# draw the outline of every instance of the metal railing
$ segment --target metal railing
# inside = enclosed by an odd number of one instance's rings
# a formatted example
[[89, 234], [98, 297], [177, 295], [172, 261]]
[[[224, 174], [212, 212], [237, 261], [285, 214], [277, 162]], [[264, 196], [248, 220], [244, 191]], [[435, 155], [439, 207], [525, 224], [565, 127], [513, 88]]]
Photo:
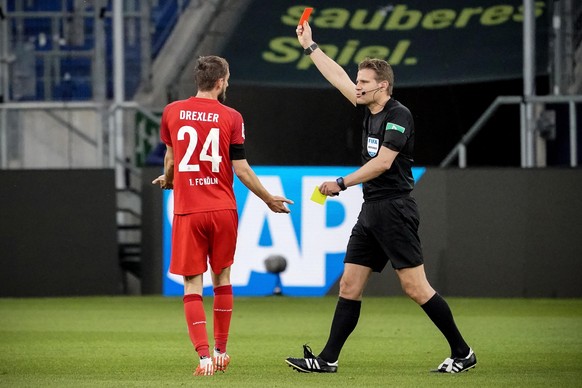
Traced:
[[[0, 169], [39, 168], [112, 168], [116, 170], [117, 186], [124, 187], [128, 173], [136, 177], [140, 177], [141, 171], [133, 160], [135, 156], [135, 115], [125, 114], [121, 123], [114, 118], [118, 112], [137, 112], [157, 123], [160, 118], [135, 102], [124, 102], [117, 104], [102, 104], [95, 102], [16, 102], [0, 104]], [[74, 157], [62, 153], [74, 153]], [[31, 148], [26, 153], [26, 147]]]
[[499, 96], [494, 101], [472, 126], [440, 164], [440, 167], [447, 167], [457, 158], [459, 167], [463, 168], [467, 167], [467, 146], [471, 141], [482, 129], [487, 122], [500, 106], [505, 105], [519, 105], [521, 126], [520, 135], [521, 147], [521, 167], [527, 167], [526, 160], [533, 159], [531, 156], [526, 155], [529, 151], [526, 144], [528, 127], [526, 125], [525, 108], [526, 104], [540, 103], [543, 104], [568, 104], [569, 108], [569, 120], [570, 166], [575, 168], [578, 164], [577, 151], [577, 120], [576, 103], [582, 103], [582, 95], [549, 95], [547, 96], [532, 96], [528, 97], [516, 96]]

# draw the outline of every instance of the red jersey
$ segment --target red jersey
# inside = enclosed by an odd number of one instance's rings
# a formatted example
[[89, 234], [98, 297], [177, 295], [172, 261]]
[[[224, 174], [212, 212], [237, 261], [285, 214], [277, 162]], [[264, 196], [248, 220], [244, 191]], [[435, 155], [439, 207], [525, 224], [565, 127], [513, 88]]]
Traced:
[[163, 113], [161, 123], [161, 140], [174, 149], [174, 214], [183, 214], [237, 208], [233, 189], [233, 168], [229, 153], [231, 144], [244, 144], [244, 123], [240, 112], [221, 104], [218, 100], [192, 97], [185, 100], [176, 101], [167, 105]]

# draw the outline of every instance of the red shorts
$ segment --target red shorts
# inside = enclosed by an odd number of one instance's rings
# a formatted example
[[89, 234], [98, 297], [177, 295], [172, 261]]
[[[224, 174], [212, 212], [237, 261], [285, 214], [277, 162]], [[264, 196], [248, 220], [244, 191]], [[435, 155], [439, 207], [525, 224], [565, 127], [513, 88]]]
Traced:
[[230, 267], [233, 263], [236, 246], [238, 222], [238, 212], [230, 209], [179, 215], [174, 215], [172, 230], [172, 256], [170, 266], [170, 273], [185, 276], [192, 276], [204, 273], [208, 268], [207, 263], [209, 262], [213, 272], [218, 274], [225, 268]]

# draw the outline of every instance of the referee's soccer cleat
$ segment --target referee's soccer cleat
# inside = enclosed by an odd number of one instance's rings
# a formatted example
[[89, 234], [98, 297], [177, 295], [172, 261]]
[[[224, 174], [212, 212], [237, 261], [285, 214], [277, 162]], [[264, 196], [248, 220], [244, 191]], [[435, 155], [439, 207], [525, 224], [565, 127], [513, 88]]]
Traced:
[[215, 369], [215, 371], [220, 371], [225, 372], [230, 362], [230, 357], [225, 351], [224, 353], [218, 352], [215, 348], [214, 350], [213, 358]]
[[312, 352], [309, 346], [303, 344], [304, 352], [304, 358], [294, 358], [290, 357], [286, 359], [286, 363], [291, 367], [296, 370], [300, 372], [307, 373], [337, 373], [338, 362], [331, 363], [327, 362], [319, 357], [316, 357]]
[[468, 370], [475, 367], [477, 362], [476, 355], [471, 348], [468, 356], [464, 358], [448, 358], [443, 361], [434, 372], [445, 373], [460, 373]]

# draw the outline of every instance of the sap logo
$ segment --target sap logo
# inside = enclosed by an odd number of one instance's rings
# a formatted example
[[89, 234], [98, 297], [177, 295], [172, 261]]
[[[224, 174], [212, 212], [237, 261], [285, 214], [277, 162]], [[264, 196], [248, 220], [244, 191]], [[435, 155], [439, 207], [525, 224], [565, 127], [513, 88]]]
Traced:
[[[234, 187], [239, 213], [239, 232], [234, 264], [232, 268], [231, 279], [237, 295], [263, 295], [272, 293], [275, 277], [266, 272], [264, 261], [270, 254], [283, 255], [287, 260], [287, 268], [280, 276], [287, 295], [323, 295], [341, 275], [346, 244], [361, 207], [362, 193], [360, 186], [353, 187], [337, 196], [328, 198], [324, 206], [309, 200], [315, 187], [325, 181], [334, 180], [339, 176], [344, 176], [355, 170], [355, 167], [255, 167], [255, 171], [268, 191], [292, 199], [295, 203], [289, 206], [292, 214], [275, 214], [258, 198], [248, 191], [241, 182], [235, 179]], [[170, 191], [165, 199], [164, 256], [164, 294], [177, 295], [183, 293], [181, 277], [168, 273], [171, 250], [171, 227], [173, 208], [173, 197]], [[207, 272], [204, 276], [205, 293], [211, 294], [211, 277]]]
[[[234, 187], [239, 213], [239, 231], [235, 261], [230, 276], [236, 295], [267, 295], [272, 293], [277, 278], [266, 272], [264, 261], [270, 255], [283, 255], [287, 260], [287, 268], [281, 275], [284, 293], [288, 295], [324, 295], [339, 278], [343, 270], [343, 259], [351, 230], [357, 219], [363, 200], [361, 186], [355, 186], [335, 197], [328, 197], [324, 206], [309, 200], [315, 187], [325, 181], [330, 181], [353, 172], [357, 167], [255, 167], [255, 171], [268, 191], [276, 195], [283, 195], [296, 203], [289, 206], [292, 214], [275, 214], [258, 198], [248, 191], [241, 182], [235, 179]], [[165, 198], [164, 255], [164, 295], [179, 295], [183, 293], [181, 277], [167, 273], [169, 267], [172, 211], [172, 196], [170, 192]], [[211, 279], [209, 273], [204, 275], [204, 294], [212, 295]], [[414, 178], [420, 177], [417, 170]]]

